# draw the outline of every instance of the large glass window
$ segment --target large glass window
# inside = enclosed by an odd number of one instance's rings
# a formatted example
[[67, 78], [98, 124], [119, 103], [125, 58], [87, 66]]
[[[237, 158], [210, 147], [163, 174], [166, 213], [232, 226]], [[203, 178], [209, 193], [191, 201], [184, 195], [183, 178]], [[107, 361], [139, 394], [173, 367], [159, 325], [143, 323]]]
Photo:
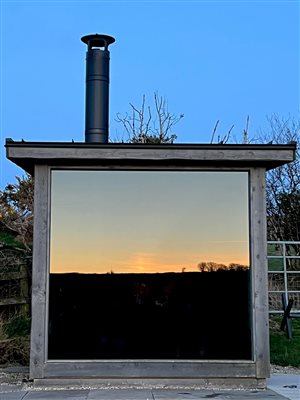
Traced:
[[49, 359], [251, 359], [251, 337], [249, 303], [250, 276], [249, 271], [248, 172], [160, 171], [133, 171], [53, 170], [51, 185], [50, 291], [49, 300]]

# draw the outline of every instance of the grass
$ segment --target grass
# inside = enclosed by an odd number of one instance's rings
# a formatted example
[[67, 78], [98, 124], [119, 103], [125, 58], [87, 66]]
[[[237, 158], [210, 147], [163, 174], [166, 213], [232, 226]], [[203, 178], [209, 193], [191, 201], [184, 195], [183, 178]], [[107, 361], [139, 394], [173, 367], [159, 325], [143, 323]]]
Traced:
[[[30, 321], [29, 317], [25, 317], [18, 313], [11, 316], [7, 315], [10, 313], [3, 311], [0, 315], [0, 365], [19, 364], [28, 365], [29, 361], [30, 335]], [[20, 265], [24, 264], [23, 258], [26, 262], [22, 252], [21, 256], [13, 255], [16, 254], [9, 249], [23, 249], [25, 248], [23, 244], [17, 240], [15, 236], [6, 230], [0, 224], [0, 248], [1, 252], [0, 265], [0, 273], [15, 272], [19, 272], [20, 269]], [[5, 246], [8, 246], [8, 252], [4, 251], [6, 250]], [[4, 245], [4, 250], [2, 250], [2, 245]]]
[[271, 363], [275, 365], [300, 367], [300, 318], [292, 319], [292, 329], [293, 339], [291, 340], [287, 339], [286, 331], [281, 331], [280, 326], [282, 318], [281, 316], [270, 316], [270, 351]]
[[24, 248], [24, 246], [20, 241], [16, 240], [15, 236], [12, 234], [3, 230], [2, 231], [0, 227], [0, 243], [4, 243], [5, 245], [14, 247], [19, 248]]
[[26, 317], [16, 314], [15, 316], [8, 318], [2, 314], [0, 317], [0, 365], [6, 365], [15, 364], [28, 365], [29, 361], [30, 337], [29, 333], [30, 329], [30, 319]]

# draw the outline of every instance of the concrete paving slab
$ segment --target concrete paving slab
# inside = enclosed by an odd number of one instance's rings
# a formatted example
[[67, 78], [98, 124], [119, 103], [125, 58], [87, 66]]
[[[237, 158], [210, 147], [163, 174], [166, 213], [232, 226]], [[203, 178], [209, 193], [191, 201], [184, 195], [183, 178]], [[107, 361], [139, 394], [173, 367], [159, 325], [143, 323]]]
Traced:
[[189, 400], [195, 399], [208, 398], [206, 399], [212, 398], [218, 396], [214, 396], [214, 391], [212, 390], [183, 390], [185, 389], [171, 390], [158, 389], [156, 390], [152, 390], [154, 400], [165, 400], [174, 399], [178, 400], [179, 398], [180, 400], [191, 399]]
[[288, 399], [293, 400], [300, 400], [300, 375], [282, 374], [273, 374], [271, 378], [267, 380], [268, 390], [233, 390], [221, 389], [217, 390], [212, 388], [206, 389], [114, 389], [110, 388], [106, 389], [80, 389], [74, 390], [70, 389], [56, 390], [43, 389], [37, 390], [20, 383], [13, 385], [8, 383], [0, 385], [0, 400], [72, 400], [157, 400], [187, 400], [206, 399], [229, 400], [284, 400]]
[[204, 399], [214, 399], [223, 400], [227, 399], [238, 400], [286, 400], [280, 395], [276, 393], [271, 390], [232, 390], [201, 390], [177, 391], [163, 390], [159, 391], [153, 390], [153, 398], [156, 400], [171, 400]]
[[24, 392], [14, 392], [4, 393], [0, 393], [0, 400], [23, 400], [25, 396], [28, 393], [23, 391]]
[[153, 400], [153, 398], [151, 390], [143, 389], [120, 389], [116, 390], [112, 389], [98, 389], [96, 390], [91, 390], [87, 398], [89, 400], [103, 399], [104, 400]]
[[24, 398], [24, 400], [55, 400], [53, 399], [62, 400], [70, 400], [75, 399], [86, 400], [89, 393], [89, 390], [54, 390], [52, 391], [34, 391], [28, 392]]
[[272, 374], [271, 378], [267, 379], [267, 387], [272, 390], [273, 390], [291, 400], [300, 400], [300, 374]]
[[165, 390], [129, 389], [96, 389], [92, 390], [69, 390], [25, 391], [0, 393], [0, 400], [69, 400], [73, 399], [78, 400], [161, 400], [185, 400], [206, 399], [229, 400], [286, 400], [286, 398], [275, 392], [269, 389], [264, 391], [224, 390], [217, 391], [207, 390]]

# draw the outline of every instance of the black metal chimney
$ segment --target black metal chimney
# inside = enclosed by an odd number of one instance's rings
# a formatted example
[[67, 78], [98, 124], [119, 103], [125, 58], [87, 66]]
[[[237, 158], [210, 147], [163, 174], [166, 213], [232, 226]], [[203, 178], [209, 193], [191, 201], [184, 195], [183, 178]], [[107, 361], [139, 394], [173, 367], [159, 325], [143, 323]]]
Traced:
[[90, 35], [84, 36], [80, 39], [89, 47], [86, 54], [86, 98], [85, 131], [85, 141], [91, 143], [108, 143], [109, 100], [109, 64], [110, 54], [107, 47], [116, 40], [112, 37], [107, 35], [97, 34]]

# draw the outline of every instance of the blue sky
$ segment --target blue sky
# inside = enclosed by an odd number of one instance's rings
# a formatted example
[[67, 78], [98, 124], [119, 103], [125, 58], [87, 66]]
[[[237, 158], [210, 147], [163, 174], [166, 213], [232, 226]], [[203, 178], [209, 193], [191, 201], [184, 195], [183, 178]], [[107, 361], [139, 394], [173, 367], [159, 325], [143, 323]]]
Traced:
[[156, 90], [168, 100], [169, 110], [176, 114], [184, 114], [184, 118], [173, 130], [178, 136], [177, 142], [205, 143], [210, 141], [215, 122], [220, 119], [218, 134], [223, 135], [234, 124], [233, 136], [239, 137], [245, 125], [246, 117], [250, 115], [249, 136], [255, 136], [260, 129], [268, 130], [267, 116], [275, 113], [283, 117], [299, 117], [299, 35], [299, 1], [246, 0], [231, 1], [22, 1], [1, 0], [1, 176], [0, 188], [13, 181], [15, 175], [23, 175], [22, 171], [6, 160], [3, 145], [7, 136], [15, 140], [38, 141], [84, 141], [84, 127], [85, 57], [86, 47], [80, 40], [81, 36], [97, 32], [113, 35], [117, 40], [111, 47], [110, 128], [110, 138], [122, 137], [123, 127], [115, 122], [116, 113], [129, 111], [129, 101], [138, 106], [144, 93], [150, 102]]

